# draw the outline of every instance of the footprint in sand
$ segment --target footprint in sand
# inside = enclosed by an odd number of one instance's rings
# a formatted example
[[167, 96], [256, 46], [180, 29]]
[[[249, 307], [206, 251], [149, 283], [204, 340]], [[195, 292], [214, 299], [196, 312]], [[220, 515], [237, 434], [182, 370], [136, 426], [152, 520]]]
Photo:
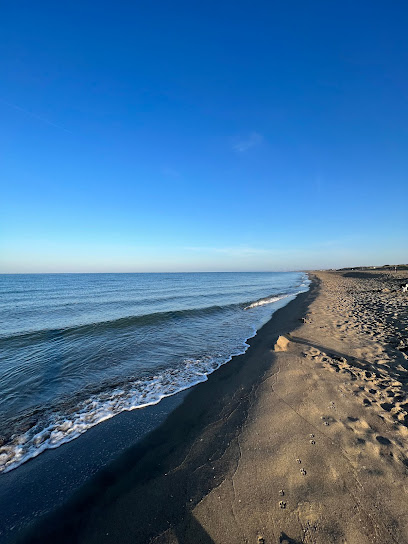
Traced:
[[280, 500], [279, 505], [281, 509], [285, 509], [286, 507], [286, 503], [285, 501], [281, 501]]
[[300, 472], [304, 477], [307, 473], [306, 470], [302, 468], [301, 470], [300, 468]]
[[395, 417], [399, 423], [407, 427], [408, 427], [408, 413], [404, 410], [398, 410], [395, 415]]
[[294, 541], [288, 537], [285, 533], [281, 533], [279, 539], [279, 544], [289, 544]]
[[329, 423], [334, 423], [337, 421], [331, 416], [321, 416], [321, 420], [322, 419], [325, 426], [329, 426], [331, 424]]
[[380, 404], [381, 408], [386, 411], [389, 412], [394, 408], [394, 404], [393, 403], [389, 403], [385, 402]]
[[279, 492], [279, 496], [284, 496], [285, 495], [284, 490], [280, 490]]
[[315, 440], [311, 439], [313, 440], [310, 440], [310, 444], [313, 445], [317, 444], [316, 443]]
[[380, 444], [389, 446], [390, 444], [391, 446], [391, 441], [388, 439], [382, 436], [376, 436], [376, 439]]

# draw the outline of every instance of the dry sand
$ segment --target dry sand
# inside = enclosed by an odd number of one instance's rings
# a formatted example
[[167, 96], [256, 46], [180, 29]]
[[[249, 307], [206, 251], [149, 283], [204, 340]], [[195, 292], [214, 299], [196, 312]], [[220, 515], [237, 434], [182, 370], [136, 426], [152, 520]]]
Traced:
[[406, 275], [380, 272], [317, 272], [310, 292], [279, 311], [253, 340], [247, 353], [221, 369], [192, 393], [158, 433], [142, 448], [131, 452], [56, 518], [36, 528], [27, 541], [81, 542], [188, 543], [304, 543], [327, 544], [408, 543], [408, 295], [397, 290]]

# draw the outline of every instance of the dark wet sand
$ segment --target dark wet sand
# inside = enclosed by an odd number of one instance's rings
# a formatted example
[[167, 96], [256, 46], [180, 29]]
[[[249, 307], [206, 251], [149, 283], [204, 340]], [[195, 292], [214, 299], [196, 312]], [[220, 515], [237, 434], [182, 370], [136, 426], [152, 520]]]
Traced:
[[23, 464], [15, 470], [0, 474], [0, 544], [7, 543], [12, 539], [12, 535], [19, 532], [34, 519], [54, 510], [65, 502], [77, 490], [102, 468], [161, 424], [172, 410], [181, 403], [186, 391], [164, 399], [159, 404], [139, 410], [124, 412], [92, 428], [75, 440], [55, 449], [47, 450], [37, 457]]
[[[175, 527], [195, 524], [191, 512], [204, 496], [235, 469], [239, 455], [237, 439], [253, 402], [257, 388], [273, 359], [271, 349], [279, 334], [296, 326], [317, 292], [316, 280], [308, 293], [302, 294], [275, 313], [270, 321], [249, 342], [251, 346], [245, 354], [236, 357], [209, 377], [208, 381], [198, 385], [186, 396], [184, 402], [168, 418], [164, 424], [136, 446], [130, 449], [83, 487], [66, 506], [50, 516], [44, 517], [24, 535], [20, 534], [17, 541], [32, 542], [145, 542], [168, 529], [170, 525]], [[197, 524], [194, 530], [200, 542], [209, 542], [205, 530]]]

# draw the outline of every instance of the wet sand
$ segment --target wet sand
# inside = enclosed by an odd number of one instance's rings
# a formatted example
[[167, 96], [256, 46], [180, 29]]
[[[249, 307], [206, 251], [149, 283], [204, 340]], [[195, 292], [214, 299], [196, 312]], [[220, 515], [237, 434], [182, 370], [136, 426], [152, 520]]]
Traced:
[[24, 542], [205, 543], [341, 543], [355, 544], [408, 542], [408, 339], [408, 296], [397, 290], [407, 273], [316, 272], [309, 292], [301, 295], [276, 313], [250, 342], [250, 349], [220, 369], [192, 391], [162, 426], [92, 479], [63, 509], [43, 519], [18, 541]]

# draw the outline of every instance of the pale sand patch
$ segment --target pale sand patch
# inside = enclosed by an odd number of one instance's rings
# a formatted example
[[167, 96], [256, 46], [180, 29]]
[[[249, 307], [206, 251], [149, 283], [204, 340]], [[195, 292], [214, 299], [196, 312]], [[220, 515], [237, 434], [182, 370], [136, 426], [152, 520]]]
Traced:
[[274, 347], [274, 351], [287, 351], [290, 341], [288, 337], [285, 335], [280, 335]]

